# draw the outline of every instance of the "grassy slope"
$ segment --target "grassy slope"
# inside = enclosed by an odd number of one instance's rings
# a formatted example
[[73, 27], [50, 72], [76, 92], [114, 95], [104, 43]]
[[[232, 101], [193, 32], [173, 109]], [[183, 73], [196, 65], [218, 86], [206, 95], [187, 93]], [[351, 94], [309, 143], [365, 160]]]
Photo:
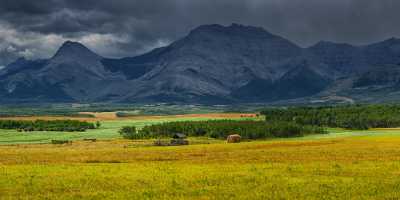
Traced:
[[400, 196], [400, 132], [391, 131], [381, 135], [376, 133], [365, 136], [337, 137], [321, 139], [309, 138], [302, 139], [262, 141], [234, 144], [221, 143], [205, 145], [196, 145], [181, 147], [135, 147], [135, 142], [120, 140], [95, 142], [97, 143], [77, 142], [70, 146], [42, 145], [0, 146], [0, 195], [5, 199], [116, 199], [395, 199]]

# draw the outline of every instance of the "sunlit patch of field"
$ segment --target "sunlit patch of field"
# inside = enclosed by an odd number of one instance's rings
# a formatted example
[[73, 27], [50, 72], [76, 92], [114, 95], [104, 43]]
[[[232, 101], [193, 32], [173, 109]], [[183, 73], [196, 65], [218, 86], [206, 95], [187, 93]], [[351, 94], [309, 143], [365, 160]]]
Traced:
[[96, 120], [114, 120], [118, 119], [116, 115], [116, 112], [80, 112], [80, 114], [84, 114], [93, 115]]
[[101, 113], [93, 112], [81, 112], [81, 114], [89, 114], [94, 115], [96, 119], [103, 120], [133, 120], [131, 119], [140, 120], [148, 120], [174, 118], [184, 118], [189, 120], [195, 118], [193, 119], [200, 118], [205, 118], [210, 119], [208, 118], [217, 119], [228, 119], [249, 118], [258, 118], [257, 114], [253, 113], [215, 113], [193, 114], [171, 115], [141, 115], [133, 116], [121, 117], [117, 117], [116, 112], [99, 112]]
[[177, 118], [181, 119], [184, 118], [188, 120], [199, 118], [212, 119], [229, 119], [252, 118], [258, 118], [257, 114], [249, 113], [217, 113], [195, 114], [173, 115], [143, 115], [124, 117], [117, 117], [116, 112], [80, 112], [80, 114], [86, 114], [95, 116], [93, 117], [81, 117], [59, 116], [26, 116], [4, 117], [0, 117], [0, 120], [31, 120], [29, 121], [38, 120], [76, 120], [93, 122], [98, 121], [103, 121], [126, 120], [147, 120], [166, 119], [170, 119]]
[[399, 131], [400, 129], [400, 128], [374, 128], [369, 130], [380, 131], [396, 130]]
[[400, 195], [400, 132], [359, 136], [316, 139], [311, 138], [286, 140], [254, 141], [237, 144], [227, 144], [223, 141], [207, 141], [211, 144], [202, 144], [178, 147], [158, 147], [148, 146], [149, 140], [136, 141], [116, 140], [93, 142], [75, 142], [71, 145], [54, 145], [46, 144], [36, 145], [0, 146], [0, 196], [4, 199], [398, 199]]
[[[217, 118], [215, 119], [224, 118], [232, 118], [230, 119], [239, 118], [255, 118], [257, 117], [256, 114], [238, 113], [208, 113], [206, 114], [189, 114], [181, 115], [163, 116], [142, 116], [142, 117], [150, 119], [157, 118], [173, 117], [178, 118], [183, 118], [181, 117], [190, 118]], [[139, 117], [141, 117], [140, 115]]]

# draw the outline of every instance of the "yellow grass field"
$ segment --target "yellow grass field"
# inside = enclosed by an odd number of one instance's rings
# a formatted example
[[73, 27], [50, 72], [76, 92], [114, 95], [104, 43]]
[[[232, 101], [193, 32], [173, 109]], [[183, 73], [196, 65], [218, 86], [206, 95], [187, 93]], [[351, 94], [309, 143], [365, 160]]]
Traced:
[[[296, 139], [246, 142], [238, 144], [227, 144], [223, 141], [210, 141], [211, 144], [202, 144], [177, 147], [160, 147], [146, 146], [150, 141], [105, 140], [97, 142], [75, 142], [71, 145], [32, 144], [24, 145], [0, 146], [0, 199], [253, 199], [388, 199], [400, 199], [400, 132], [395, 130], [367, 133], [363, 136], [342, 136], [321, 138], [315, 137]], [[192, 139], [193, 142], [200, 139]]]

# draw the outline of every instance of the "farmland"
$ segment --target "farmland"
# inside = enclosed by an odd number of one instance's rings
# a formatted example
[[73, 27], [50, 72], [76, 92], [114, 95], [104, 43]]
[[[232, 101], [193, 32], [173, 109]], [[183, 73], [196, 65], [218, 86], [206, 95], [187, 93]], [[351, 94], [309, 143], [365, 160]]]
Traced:
[[33, 143], [48, 143], [52, 140], [81, 140], [85, 138], [110, 139], [116, 139], [121, 138], [118, 132], [119, 128], [123, 126], [131, 125], [139, 127], [139, 128], [147, 125], [173, 121], [194, 121], [216, 119], [235, 119], [239, 120], [256, 119], [258, 118], [253, 114], [227, 113], [196, 114], [161, 116], [141, 116], [118, 118], [116, 117], [114, 112], [108, 112], [104, 113], [92, 113], [95, 117], [88, 118], [84, 117], [47, 116], [39, 116], [7, 117], [2, 117], [3, 120], [35, 120], [39, 119], [44, 120], [60, 120], [71, 119], [94, 122], [99, 121], [101, 122], [101, 128], [94, 130], [87, 130], [86, 132], [68, 133], [53, 131], [52, 132], [48, 131], [35, 131], [27, 133], [14, 130], [0, 130], [0, 144], [10, 144]]
[[172, 199], [246, 199], [350, 199], [356, 197], [360, 199], [394, 199], [399, 196], [400, 183], [398, 176], [400, 172], [400, 134], [398, 130], [380, 131], [364, 131], [366, 136], [361, 133], [345, 136], [339, 131], [320, 138], [309, 137], [297, 139], [249, 142], [237, 144], [226, 144], [220, 141], [183, 147], [160, 147], [140, 146], [144, 141], [134, 141], [118, 140], [94, 142], [76, 142], [71, 145], [32, 145], [4, 146], [0, 147], [0, 193], [4, 199], [75, 199], [79, 198], [92, 199]]
[[[265, 120], [253, 113], [204, 113], [165, 115], [129, 115], [117, 118], [116, 112], [93, 112], [89, 111], [80, 116], [6, 116], [2, 119], [27, 120], [74, 119], [93, 122], [101, 121], [101, 128], [79, 132], [38, 131], [28, 132], [18, 132], [14, 130], [0, 130], [0, 199], [397, 199], [400, 195], [400, 128], [384, 128], [364, 130], [348, 130], [340, 128], [327, 128], [328, 134], [317, 134], [291, 138], [272, 138], [265, 140], [249, 140], [236, 144], [228, 144], [223, 140], [204, 137], [188, 137], [191, 145], [161, 147], [153, 146], [153, 139], [131, 140], [123, 139], [117, 131], [123, 126], [134, 126], [140, 129], [145, 126], [165, 122], [219, 120], [225, 119], [240, 120]], [[72, 144], [54, 145], [49, 142], [55, 140], [72, 140]], [[96, 142], [84, 141], [85, 138], [97, 138]]]

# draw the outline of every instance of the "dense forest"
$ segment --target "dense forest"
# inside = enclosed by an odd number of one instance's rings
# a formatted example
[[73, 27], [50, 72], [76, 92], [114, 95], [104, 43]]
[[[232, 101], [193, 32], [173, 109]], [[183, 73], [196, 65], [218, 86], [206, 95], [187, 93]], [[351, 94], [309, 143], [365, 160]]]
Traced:
[[120, 132], [125, 138], [134, 139], [154, 138], [163, 137], [170, 137], [176, 133], [183, 133], [189, 136], [205, 136], [213, 138], [225, 139], [229, 134], [240, 134], [243, 139], [256, 139], [280, 137], [297, 137], [317, 133], [325, 133], [325, 130], [319, 127], [313, 126], [305, 126], [290, 122], [281, 122], [267, 123], [264, 121], [245, 121], [223, 120], [211, 120], [209, 121], [198, 121], [176, 122], [171, 122], [147, 126], [137, 131], [133, 128], [126, 127], [122, 128]]
[[88, 129], [94, 129], [99, 126], [100, 126], [100, 123], [93, 124], [93, 123], [79, 121], [77, 120], [55, 120], [51, 121], [41, 120], [32, 121], [12, 120], [0, 120], [0, 129], [15, 129], [19, 131], [61, 131], [68, 132], [81, 131], [85, 131]]
[[315, 107], [301, 107], [279, 108], [275, 108], [267, 109], [261, 112], [266, 118], [267, 122], [291, 122], [303, 125], [307, 125], [331, 127], [337, 127], [351, 129], [357, 129], [364, 130], [370, 128], [385, 128], [400, 127], [400, 105], [350, 105], [348, 106]]

